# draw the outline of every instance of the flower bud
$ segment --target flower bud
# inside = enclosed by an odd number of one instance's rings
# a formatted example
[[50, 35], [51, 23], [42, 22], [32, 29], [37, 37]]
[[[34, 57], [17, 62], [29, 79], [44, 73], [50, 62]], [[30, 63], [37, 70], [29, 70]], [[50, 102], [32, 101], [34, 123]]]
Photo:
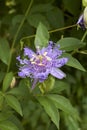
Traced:
[[87, 28], [87, 7], [86, 7], [83, 12], [83, 13], [79, 18], [77, 22], [78, 27], [81, 27], [83, 30]]
[[85, 28], [87, 28], [87, 6], [84, 10], [83, 15]]

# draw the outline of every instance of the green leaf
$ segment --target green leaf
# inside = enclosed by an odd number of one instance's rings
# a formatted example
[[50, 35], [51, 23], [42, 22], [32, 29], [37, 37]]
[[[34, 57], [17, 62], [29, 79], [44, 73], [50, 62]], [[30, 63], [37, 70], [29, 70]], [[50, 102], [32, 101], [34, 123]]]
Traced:
[[3, 38], [0, 38], [0, 58], [2, 61], [3, 62], [8, 65], [8, 63], [10, 55], [10, 48], [7, 40]]
[[65, 82], [57, 80], [56, 81], [54, 85], [54, 87], [51, 92], [52, 93], [59, 93], [64, 90], [68, 88], [69, 88], [69, 84]]
[[3, 106], [4, 98], [3, 94], [0, 90], [0, 110], [2, 110]]
[[[18, 86], [13, 88], [14, 89], [9, 89], [11, 90], [7, 92], [7, 94], [11, 95], [9, 94], [14, 95], [18, 97], [20, 97], [18, 96], [24, 97], [28, 95], [29, 95], [29, 88], [28, 88], [30, 85], [29, 83], [27, 88], [27, 83], [26, 85], [27, 79], [22, 79], [19, 83], [19, 85]], [[28, 81], [29, 81], [29, 80], [28, 79]]]
[[57, 8], [52, 9], [51, 11], [46, 13], [47, 20], [48, 20], [53, 30], [55, 27], [55, 29], [58, 28], [60, 28], [64, 26], [64, 16], [62, 11], [57, 7]]
[[4, 78], [5, 74], [5, 72], [0, 71], [0, 84]]
[[54, 102], [46, 97], [42, 96], [44, 97], [38, 97], [38, 100], [40, 103], [44, 108], [46, 112], [51, 118], [51, 119], [57, 127], [59, 130], [59, 118], [60, 120], [58, 110], [55, 105]]
[[17, 126], [19, 130], [24, 130], [23, 125], [21, 122], [20, 118], [18, 118], [18, 117], [15, 113], [15, 115], [12, 114], [9, 119], [9, 121], [10, 121], [16, 125], [16, 128]]
[[35, 14], [33, 14], [28, 17], [27, 19], [30, 25], [35, 26], [33, 27], [37, 28], [40, 22], [44, 24], [47, 28], [48, 29], [50, 29], [49, 22], [47, 20], [45, 16], [39, 13]]
[[69, 10], [67, 11], [74, 15], [77, 15], [79, 13], [79, 9], [81, 5], [80, 0], [63, 0], [64, 5], [63, 5], [66, 10]]
[[0, 112], [0, 123], [1, 121], [5, 121], [12, 115], [8, 112], [9, 113], [5, 112]]
[[84, 68], [77, 59], [73, 57], [69, 54], [67, 53], [65, 53], [61, 56], [67, 57], [69, 59], [67, 63], [67, 65], [73, 67], [82, 71], [86, 71]]
[[8, 88], [13, 78], [13, 74], [14, 73], [11, 72], [7, 73], [4, 79], [3, 84], [3, 91], [6, 91]]
[[79, 48], [83, 47], [83, 46], [86, 44], [82, 42], [78, 39], [70, 37], [72, 38], [67, 37], [69, 38], [64, 38], [59, 40], [57, 43], [60, 44], [60, 49], [63, 50], [68, 51], [72, 51]]
[[22, 20], [24, 16], [22, 15], [15, 15], [12, 20], [12, 25], [15, 26], [15, 25], [20, 23]]
[[67, 125], [68, 129], [69, 130], [79, 130], [79, 125], [77, 121], [78, 120], [73, 119], [72, 117], [65, 114], [64, 116], [66, 125]]
[[49, 40], [49, 34], [47, 28], [41, 23], [39, 23], [36, 33], [35, 42], [36, 49], [37, 47], [41, 47], [41, 48], [46, 46]]
[[54, 8], [51, 4], [47, 3], [48, 4], [40, 4], [34, 5], [31, 9], [30, 13], [32, 14], [33, 13], [37, 13], [37, 12], [41, 13], [48, 12]]
[[1, 121], [0, 124], [0, 129], [3, 130], [19, 130], [16, 125], [9, 121]]
[[82, 0], [83, 7], [84, 5], [86, 8], [87, 4], [87, 0]]
[[6, 95], [5, 99], [6, 99], [7, 104], [17, 112], [22, 116], [22, 111], [21, 106], [18, 100], [15, 96], [10, 95]]
[[69, 114], [76, 118], [79, 118], [77, 113], [75, 109], [73, 108], [68, 99], [60, 95], [52, 94], [48, 94], [47, 97], [54, 102], [54, 103], [58, 109], [60, 109], [68, 114]]

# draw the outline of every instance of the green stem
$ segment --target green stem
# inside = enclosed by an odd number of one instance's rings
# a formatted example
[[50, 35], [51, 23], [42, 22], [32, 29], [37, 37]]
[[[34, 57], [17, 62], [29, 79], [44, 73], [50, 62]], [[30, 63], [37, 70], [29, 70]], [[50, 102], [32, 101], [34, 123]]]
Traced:
[[[75, 25], [72, 25], [60, 28], [54, 30], [50, 30], [49, 33], [52, 33], [60, 31], [71, 28], [77, 26], [77, 24], [73, 24]], [[32, 35], [24, 37], [20, 40], [20, 44], [24, 39], [30, 38], [34, 38], [35, 36], [35, 34]]]
[[86, 30], [81, 40], [82, 43], [87, 35], [87, 30]]
[[9, 60], [7, 71], [8, 72], [9, 71], [12, 58], [13, 51], [16, 40], [21, 29], [28, 14], [30, 10], [33, 3], [33, 0], [31, 0], [30, 5], [29, 3], [28, 9], [27, 9], [25, 14], [19, 26], [15, 36], [14, 37], [13, 42], [11, 48]]
[[77, 26], [77, 24], [73, 24], [75, 25], [72, 25], [60, 28], [53, 30], [49, 31], [49, 33], [57, 32], [60, 31], [71, 28]]
[[[82, 43], [87, 35], [87, 29], [82, 37], [81, 41]], [[81, 52], [77, 49], [75, 50], [70, 54], [72, 55], [76, 53], [80, 53]]]

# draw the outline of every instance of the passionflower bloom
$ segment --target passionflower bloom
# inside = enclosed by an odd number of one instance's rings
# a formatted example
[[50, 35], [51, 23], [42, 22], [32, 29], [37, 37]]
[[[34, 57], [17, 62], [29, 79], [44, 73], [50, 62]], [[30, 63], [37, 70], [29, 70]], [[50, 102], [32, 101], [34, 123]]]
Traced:
[[42, 49], [37, 48], [36, 51], [36, 53], [34, 52], [30, 49], [26, 47], [24, 49], [24, 57], [22, 60], [19, 55], [17, 58], [17, 60], [18, 60], [20, 64], [19, 66], [19, 70], [18, 75], [23, 78], [28, 77], [30, 77], [34, 81], [32, 86], [32, 90], [34, 88], [37, 82], [37, 81], [42, 82], [46, 79], [47, 79], [49, 74], [50, 74], [55, 77], [59, 79], [61, 79], [65, 77], [67, 75], [59, 69], [61, 67], [67, 63], [68, 59], [69, 58], [61, 58], [61, 56], [63, 52], [62, 50], [59, 50], [60, 46], [58, 45], [57, 45], [51, 41], [50, 41], [47, 47], [43, 47]]

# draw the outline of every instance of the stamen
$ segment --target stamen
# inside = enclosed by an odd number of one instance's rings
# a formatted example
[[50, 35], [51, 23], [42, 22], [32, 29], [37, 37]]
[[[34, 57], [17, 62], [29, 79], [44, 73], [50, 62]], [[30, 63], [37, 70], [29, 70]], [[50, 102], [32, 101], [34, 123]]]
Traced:
[[53, 60], [49, 57], [47, 56], [46, 56], [46, 59], [49, 61]]
[[43, 52], [45, 53], [42, 55], [46, 56], [47, 54], [47, 52]]

